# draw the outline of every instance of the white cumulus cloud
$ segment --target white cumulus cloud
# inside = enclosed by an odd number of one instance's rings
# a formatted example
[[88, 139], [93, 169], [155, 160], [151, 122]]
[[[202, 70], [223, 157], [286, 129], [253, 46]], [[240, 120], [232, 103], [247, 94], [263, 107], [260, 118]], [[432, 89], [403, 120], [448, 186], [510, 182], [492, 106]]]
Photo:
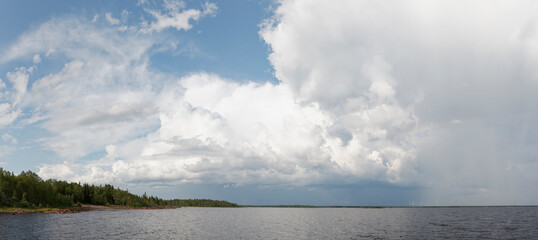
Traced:
[[102, 179], [129, 181], [143, 180], [150, 181], [204, 182], [240, 184], [297, 185], [322, 184], [325, 180], [351, 182], [363, 179], [397, 182], [404, 181], [403, 176], [413, 172], [414, 146], [392, 135], [414, 123], [413, 115], [399, 106], [396, 102], [379, 97], [370, 91], [364, 92], [364, 99], [355, 99], [348, 104], [349, 112], [336, 118], [331, 112], [323, 111], [317, 103], [302, 104], [296, 101], [289, 87], [284, 84], [275, 85], [250, 83], [240, 84], [210, 74], [202, 73], [187, 76], [163, 90], [156, 104], [159, 110], [160, 128], [143, 139], [139, 139], [123, 144], [117, 144], [114, 148], [114, 153], [118, 161], [110, 161], [98, 166], [87, 166], [85, 172], [71, 177], [77, 180], [89, 180], [96, 174]]

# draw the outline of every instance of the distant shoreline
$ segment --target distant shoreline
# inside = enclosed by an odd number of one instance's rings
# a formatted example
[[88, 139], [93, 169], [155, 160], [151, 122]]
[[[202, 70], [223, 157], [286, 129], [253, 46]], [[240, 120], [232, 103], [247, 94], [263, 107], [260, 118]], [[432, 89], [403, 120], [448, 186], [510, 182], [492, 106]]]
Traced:
[[372, 209], [395, 208], [488, 208], [488, 207], [492, 208], [515, 207], [538, 207], [538, 205], [493, 205], [487, 206], [489, 205], [482, 206], [478, 205], [468, 206], [332, 206], [330, 205], [326, 206], [304, 205], [241, 205], [241, 207], [264, 208], [355, 208]]
[[[12, 214], [10, 215], [29, 213], [58, 214], [73, 213], [77, 213], [85, 211], [104, 210], [148, 210], [171, 209], [184, 208], [199, 207], [201, 206], [161, 206], [139, 207], [132, 207], [116, 205], [107, 206], [103, 205], [84, 204], [80, 207], [62, 208], [30, 208], [0, 207], [0, 214]], [[415, 209], [424, 208], [508, 208], [531, 207], [538, 207], [538, 205], [502, 205], [480, 206], [479, 205], [473, 206], [325, 206], [303, 205], [240, 205], [239, 208], [349, 208], [372, 209], [383, 209], [406, 208], [411, 208]], [[228, 208], [226, 207], [200, 207], [203, 208]]]

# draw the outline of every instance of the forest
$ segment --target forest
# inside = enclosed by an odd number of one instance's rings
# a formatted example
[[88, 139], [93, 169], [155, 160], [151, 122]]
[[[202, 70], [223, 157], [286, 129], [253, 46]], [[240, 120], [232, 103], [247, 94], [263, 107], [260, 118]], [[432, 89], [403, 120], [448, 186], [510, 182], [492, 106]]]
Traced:
[[64, 181], [60, 181], [52, 179], [44, 180], [35, 173], [31, 171], [23, 171], [18, 175], [0, 168], [0, 207], [35, 208], [53, 207], [56, 208], [64, 208], [80, 206], [83, 204], [89, 204], [111, 206], [143, 207], [162, 206], [174, 206], [213, 207], [239, 207], [239, 205], [225, 201], [202, 199], [178, 199], [166, 200], [153, 196], [147, 196], [145, 193], [141, 196], [136, 195], [108, 184], [98, 186]]

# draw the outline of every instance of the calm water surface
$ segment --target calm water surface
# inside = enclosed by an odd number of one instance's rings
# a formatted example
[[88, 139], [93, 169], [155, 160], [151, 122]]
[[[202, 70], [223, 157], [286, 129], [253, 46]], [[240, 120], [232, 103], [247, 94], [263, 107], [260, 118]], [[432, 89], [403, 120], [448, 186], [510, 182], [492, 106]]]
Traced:
[[0, 214], [0, 239], [538, 239], [538, 207], [483, 207], [481, 208], [386, 208], [382, 209], [338, 208], [187, 208], [160, 210], [116, 210], [90, 211], [73, 214]]

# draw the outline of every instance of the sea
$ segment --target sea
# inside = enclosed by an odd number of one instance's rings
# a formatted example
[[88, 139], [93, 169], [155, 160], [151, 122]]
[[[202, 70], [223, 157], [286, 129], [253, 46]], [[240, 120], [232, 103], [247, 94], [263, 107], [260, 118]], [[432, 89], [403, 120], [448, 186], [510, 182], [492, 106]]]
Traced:
[[236, 208], [204, 208], [186, 207], [175, 209], [145, 210], [96, 210], [67, 214], [42, 214], [38, 213], [10, 214], [0, 214], [0, 239], [538, 239], [538, 207], [467, 207], [445, 208], [264, 208], [258, 207]]

